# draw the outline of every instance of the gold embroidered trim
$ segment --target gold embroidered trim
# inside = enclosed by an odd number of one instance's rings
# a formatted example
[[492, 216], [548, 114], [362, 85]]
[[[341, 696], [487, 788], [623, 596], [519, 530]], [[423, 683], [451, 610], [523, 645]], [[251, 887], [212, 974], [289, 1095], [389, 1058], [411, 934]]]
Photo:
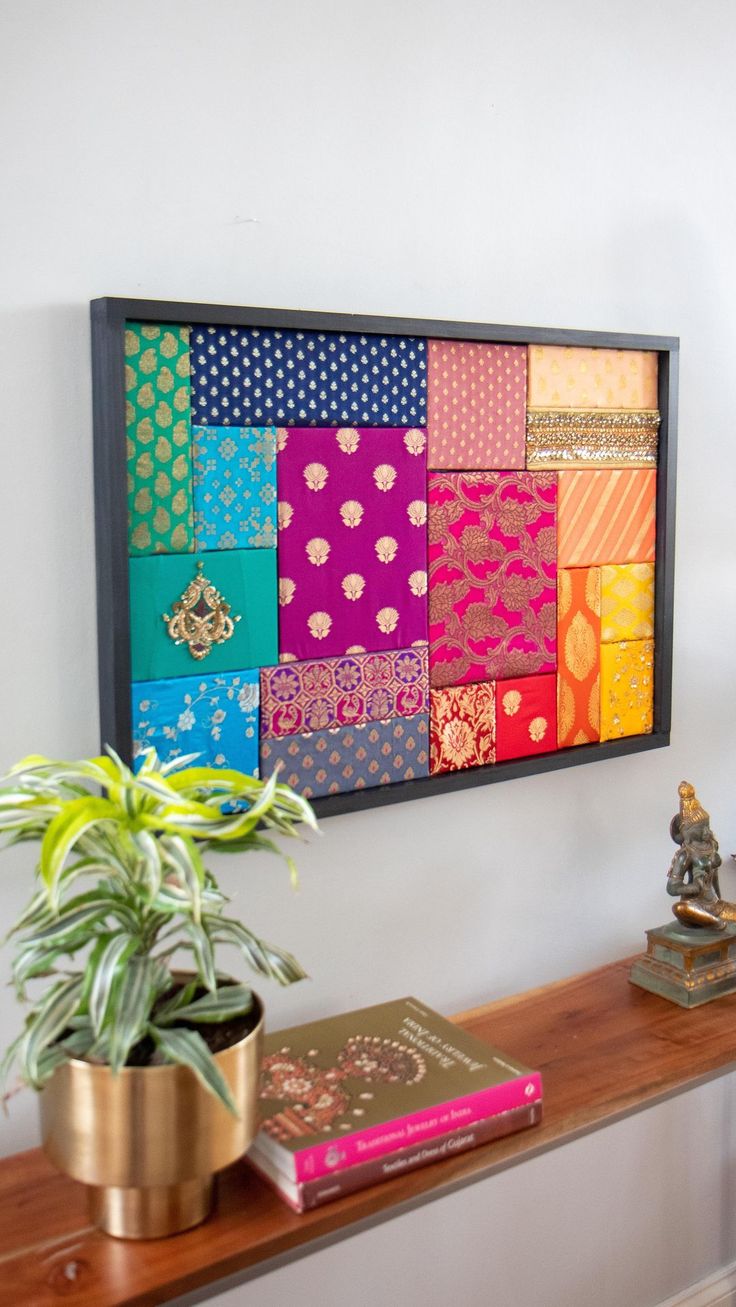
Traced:
[[548, 410], [531, 408], [527, 410], [526, 459], [527, 468], [561, 468], [590, 465], [645, 467], [656, 466], [660, 413], [656, 410], [620, 410], [586, 409]]
[[203, 573], [203, 561], [198, 561], [197, 574], [180, 597], [173, 605], [173, 615], [163, 614], [162, 619], [167, 625], [168, 634], [176, 645], [186, 643], [193, 658], [200, 660], [206, 658], [214, 645], [224, 643], [233, 636], [235, 622], [240, 621], [240, 616], [230, 617], [231, 608], [208, 578]]

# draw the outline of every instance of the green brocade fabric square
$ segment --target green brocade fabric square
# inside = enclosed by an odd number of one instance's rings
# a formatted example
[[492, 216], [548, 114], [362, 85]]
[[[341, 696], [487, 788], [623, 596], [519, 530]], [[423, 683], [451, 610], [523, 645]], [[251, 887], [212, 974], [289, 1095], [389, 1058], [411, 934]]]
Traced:
[[125, 371], [129, 528], [129, 550], [131, 555], [190, 552], [194, 549], [189, 327], [128, 322], [125, 334]]
[[[132, 681], [138, 681], [249, 669], [278, 663], [277, 579], [275, 550], [252, 549], [184, 556], [164, 555], [130, 559]], [[195, 658], [186, 643], [175, 644], [163, 615], [174, 616], [174, 604], [182, 598], [188, 586], [197, 576], [197, 564], [202, 561], [203, 573], [230, 607], [230, 618], [235, 619], [233, 635], [221, 644], [214, 644], [203, 659]]]

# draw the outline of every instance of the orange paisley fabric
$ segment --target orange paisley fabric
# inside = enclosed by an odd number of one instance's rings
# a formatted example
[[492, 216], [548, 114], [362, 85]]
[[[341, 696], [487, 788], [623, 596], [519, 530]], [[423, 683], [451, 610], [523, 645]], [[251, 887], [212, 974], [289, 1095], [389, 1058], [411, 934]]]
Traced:
[[561, 569], [558, 573], [558, 668], [557, 701], [558, 745], [562, 748], [599, 741], [600, 736], [600, 658], [601, 624], [600, 610], [601, 580], [599, 568]]

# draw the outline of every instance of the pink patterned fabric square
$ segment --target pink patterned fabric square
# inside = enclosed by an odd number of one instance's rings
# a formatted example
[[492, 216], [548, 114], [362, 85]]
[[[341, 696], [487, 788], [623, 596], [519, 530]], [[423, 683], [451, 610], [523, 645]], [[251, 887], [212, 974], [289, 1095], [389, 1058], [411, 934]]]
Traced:
[[428, 429], [429, 447], [428, 464], [431, 469], [523, 469], [525, 465], [527, 347], [480, 342], [428, 340]]
[[279, 657], [282, 662], [391, 649], [404, 649], [427, 640], [426, 463], [426, 433], [418, 429], [388, 428], [296, 428], [280, 433], [277, 460], [278, 495]]
[[512, 472], [480, 473], [432, 473], [429, 477], [429, 595], [430, 683], [434, 688], [556, 670], [556, 525], [557, 479], [554, 473]]

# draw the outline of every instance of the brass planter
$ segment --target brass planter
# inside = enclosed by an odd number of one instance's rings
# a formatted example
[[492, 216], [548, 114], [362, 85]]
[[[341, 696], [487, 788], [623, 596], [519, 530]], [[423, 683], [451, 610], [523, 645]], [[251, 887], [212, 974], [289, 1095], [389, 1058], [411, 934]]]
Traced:
[[256, 1132], [257, 1089], [263, 1042], [263, 1006], [254, 994], [260, 1015], [257, 1026], [244, 1039], [214, 1056], [241, 1114], [237, 1119], [198, 1080], [189, 1068], [177, 1065], [123, 1069], [114, 1076], [108, 1068], [74, 1059], [58, 1068], [40, 1096], [43, 1147], [51, 1161], [62, 1171], [88, 1186], [92, 1220], [107, 1233], [120, 1238], [153, 1238], [173, 1234], [200, 1223], [209, 1215], [214, 1197], [214, 1174], [246, 1152]]

